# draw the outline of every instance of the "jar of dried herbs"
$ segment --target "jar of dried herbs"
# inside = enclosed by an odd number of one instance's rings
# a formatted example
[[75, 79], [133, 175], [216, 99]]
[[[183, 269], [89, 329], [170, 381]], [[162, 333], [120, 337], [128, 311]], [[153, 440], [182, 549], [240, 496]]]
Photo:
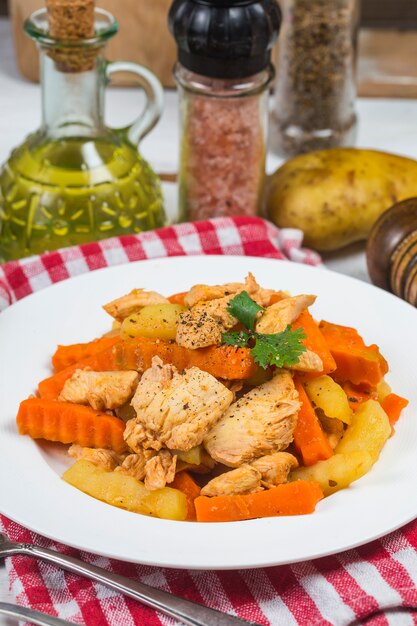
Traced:
[[262, 210], [264, 188], [267, 135], [269, 86], [274, 73], [271, 63], [271, 51], [279, 30], [281, 14], [276, 0], [174, 0], [170, 13], [170, 27], [178, 46], [178, 62], [174, 69], [179, 92], [180, 110], [179, 210], [181, 219], [200, 220], [214, 217], [240, 215], [254, 215]]
[[283, 22], [279, 44], [279, 55], [274, 105], [272, 114], [271, 147], [278, 154], [286, 157], [314, 150], [351, 145], [355, 142], [357, 123], [355, 108], [355, 75], [359, 6], [360, 0], [282, 0]]

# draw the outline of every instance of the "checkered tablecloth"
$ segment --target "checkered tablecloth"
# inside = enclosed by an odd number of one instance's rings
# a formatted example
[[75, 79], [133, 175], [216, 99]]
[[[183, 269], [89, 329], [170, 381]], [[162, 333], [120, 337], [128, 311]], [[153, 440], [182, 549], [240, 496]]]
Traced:
[[[34, 542], [83, 559], [87, 561], [179, 595], [266, 626], [346, 626], [355, 620], [375, 626], [417, 624], [417, 614], [406, 608], [417, 609], [417, 523], [412, 523], [398, 531], [368, 545], [333, 556], [294, 565], [244, 571], [186, 571], [129, 564], [78, 551], [35, 534], [4, 517], [0, 517], [0, 526], [15, 541]], [[318, 265], [322, 262], [318, 255], [301, 247], [302, 233], [294, 230], [279, 230], [269, 223], [257, 218], [232, 218], [180, 225], [134, 236], [129, 236], [62, 250], [0, 266], [0, 310], [33, 292], [70, 277], [100, 268], [148, 258], [200, 254], [226, 254], [260, 256]], [[88, 626], [149, 626], [172, 625], [174, 621], [97, 584], [26, 557], [14, 557], [6, 560], [11, 589], [17, 603]]]

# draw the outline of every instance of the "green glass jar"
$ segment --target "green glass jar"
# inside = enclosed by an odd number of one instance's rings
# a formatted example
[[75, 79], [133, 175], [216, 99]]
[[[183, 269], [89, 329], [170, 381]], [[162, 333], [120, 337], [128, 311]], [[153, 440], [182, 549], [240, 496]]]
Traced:
[[[105, 44], [118, 30], [118, 24], [108, 12], [95, 9], [95, 34], [93, 38], [74, 41], [65, 41], [48, 36], [47, 11], [42, 9], [33, 14], [25, 24], [26, 33], [37, 42], [41, 54], [42, 126], [13, 152], [0, 171], [0, 262], [118, 235], [137, 233], [164, 225], [166, 221], [159, 179], [137, 150], [138, 143], [153, 127], [161, 115], [163, 103], [163, 89], [155, 76], [145, 68], [129, 62], [106, 62], [104, 55]], [[117, 72], [133, 73], [146, 93], [147, 101], [144, 112], [132, 125], [119, 129], [107, 128], [104, 122], [104, 92], [110, 76]]]

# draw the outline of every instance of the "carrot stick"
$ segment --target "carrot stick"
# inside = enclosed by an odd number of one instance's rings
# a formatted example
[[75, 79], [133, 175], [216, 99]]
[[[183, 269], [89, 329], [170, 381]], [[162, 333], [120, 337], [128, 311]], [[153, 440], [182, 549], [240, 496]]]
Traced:
[[258, 370], [257, 366], [250, 355], [250, 350], [246, 348], [237, 348], [233, 346], [213, 346], [196, 350], [189, 350], [173, 342], [140, 337], [124, 341], [120, 340], [108, 348], [82, 360], [75, 364], [40, 382], [37, 389], [41, 398], [57, 399], [67, 379], [71, 377], [76, 369], [84, 369], [88, 367], [94, 371], [135, 370], [142, 372], [150, 367], [154, 356], [159, 356], [164, 363], [171, 363], [181, 370], [195, 366], [210, 373], [215, 377], [230, 380], [242, 380], [250, 377]]
[[125, 341], [114, 346], [115, 358], [118, 367], [115, 369], [132, 369], [142, 371], [150, 367], [153, 356], [159, 356], [164, 363], [171, 363], [181, 370], [195, 366], [209, 373], [218, 378], [223, 378], [229, 380], [240, 380], [245, 379], [253, 375], [258, 368], [250, 355], [250, 350], [246, 348], [237, 348], [233, 346], [222, 345], [192, 350], [180, 346], [174, 342], [139, 337], [135, 339]]
[[110, 347], [119, 341], [119, 337], [103, 337], [87, 343], [81, 343], [69, 345], [59, 345], [52, 358], [52, 364], [56, 373], [68, 367], [105, 349]]
[[189, 521], [196, 521], [196, 513], [194, 501], [200, 494], [201, 489], [187, 471], [182, 471], [177, 473], [173, 482], [168, 485], [171, 487], [179, 490], [186, 495], [188, 510], [186, 520]]
[[369, 400], [369, 399], [378, 400], [378, 393], [376, 387], [369, 387], [366, 385], [354, 385], [348, 381], [342, 385], [345, 392], [347, 396], [350, 408], [355, 411], [365, 402]]
[[299, 398], [302, 404], [298, 416], [297, 424], [294, 433], [294, 444], [297, 451], [300, 455], [305, 466], [310, 466], [321, 460], [325, 460], [329, 458], [333, 455], [333, 451], [329, 443], [328, 439], [321, 426], [320, 422], [308, 397], [297, 376], [294, 380], [295, 386], [299, 394]]
[[21, 402], [16, 420], [20, 435], [26, 434], [35, 439], [39, 438], [66, 444], [75, 443], [85, 447], [110, 448], [121, 454], [127, 449], [123, 436], [125, 425], [122, 420], [108, 414], [93, 410], [89, 407], [75, 404], [37, 398], [30, 398]]
[[302, 515], [314, 512], [316, 505], [323, 497], [323, 493], [317, 482], [299, 481], [280, 485], [271, 489], [252, 494], [244, 495], [207, 497], [201, 495], [194, 500], [198, 522], [224, 522], [246, 520], [256, 518], [291, 515]]
[[317, 354], [321, 359], [323, 363], [323, 371], [314, 374], [316, 377], [324, 374], [328, 374], [332, 372], [336, 369], [336, 363], [318, 326], [309, 311], [305, 310], [292, 325], [293, 329], [303, 328], [304, 331], [307, 337], [303, 342], [306, 348]]
[[184, 300], [184, 299], [188, 292], [182, 292], [180, 293], [174, 294], [168, 298], [169, 302], [173, 304], [177, 304], [183, 306], [185, 305]]
[[323, 334], [331, 353], [335, 360], [337, 367], [333, 375], [336, 381], [340, 383], [349, 381], [356, 385], [366, 385], [374, 388], [382, 379], [388, 370], [388, 364], [379, 351], [378, 346], [374, 345], [366, 346], [362, 338], [355, 329], [334, 324], [323, 321], [320, 324], [320, 329]]
[[382, 401], [381, 405], [384, 410], [387, 414], [391, 425], [394, 425], [398, 420], [401, 414], [403, 409], [409, 404], [408, 400], [393, 393], [391, 393]]

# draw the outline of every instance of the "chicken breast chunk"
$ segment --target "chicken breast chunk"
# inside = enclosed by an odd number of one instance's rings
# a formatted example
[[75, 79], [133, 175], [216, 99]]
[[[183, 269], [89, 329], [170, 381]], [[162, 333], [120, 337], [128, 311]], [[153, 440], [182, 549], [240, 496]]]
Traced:
[[309, 295], [300, 295], [298, 296], [285, 298], [267, 308], [263, 315], [259, 318], [256, 324], [256, 330], [258, 333], [271, 334], [282, 332], [299, 317], [301, 313], [315, 302], [317, 296]]
[[125, 455], [119, 455], [115, 452], [111, 450], [99, 448], [90, 448], [79, 446], [77, 443], [70, 446], [68, 452], [69, 456], [78, 460], [86, 460], [91, 462], [106, 471], [112, 471], [116, 468], [124, 461]]
[[227, 310], [233, 295], [200, 303], [180, 315], [180, 320], [177, 328], [176, 339], [178, 344], [188, 349], [197, 349], [221, 344], [222, 334], [237, 324], [237, 320]]
[[261, 476], [261, 483], [263, 487], [271, 488], [287, 482], [290, 471], [298, 467], [298, 462], [295, 456], [286, 452], [277, 452], [277, 453], [261, 457], [252, 462], [251, 466], [260, 472]]
[[300, 405], [299, 399], [290, 372], [280, 369], [271, 380], [253, 389], [231, 405], [220, 420], [213, 426], [204, 439], [204, 445], [211, 456], [218, 462], [231, 467], [238, 467], [242, 464], [250, 462], [259, 457], [285, 449], [291, 443]]
[[262, 490], [261, 483], [261, 473], [255, 468], [250, 465], [244, 464], [238, 468], [224, 473], [216, 477], [206, 484], [201, 491], [201, 495], [206, 496], [241, 495], [258, 492]]
[[163, 447], [181, 451], [187, 451], [202, 443], [204, 436], [217, 421], [233, 401], [233, 393], [208, 373], [194, 367], [179, 373], [174, 366], [161, 366], [161, 359], [153, 360], [152, 370], [144, 373], [131, 403], [136, 412], [136, 418], [128, 422], [124, 436], [129, 446], [135, 451], [138, 446], [159, 450]]
[[152, 457], [145, 465], [145, 480], [144, 478], [145, 487], [151, 491], [163, 488], [167, 483], [171, 483], [174, 480], [175, 476], [177, 457], [176, 455], [172, 455], [170, 451], [166, 450], [161, 450], [158, 454]]
[[121, 406], [131, 399], [135, 391], [139, 378], [139, 374], [135, 371], [96, 372], [87, 370], [76, 370], [70, 379], [66, 381], [60, 394], [57, 400], [81, 404], [89, 404], [93, 409], [101, 411], [108, 409], [110, 410]]
[[145, 476], [145, 464], [157, 453], [152, 450], [145, 450], [142, 448], [137, 453], [129, 454], [118, 467], [114, 470], [133, 477], [137, 480], [142, 481]]
[[134, 289], [132, 292], [110, 302], [103, 306], [103, 309], [111, 316], [118, 321], [121, 322], [127, 317], [137, 312], [142, 308], [149, 305], [164, 304], [169, 303], [168, 299], [156, 292], [152, 291], [146, 291], [143, 289]]
[[243, 283], [227, 283], [223, 285], [216, 285], [212, 286], [201, 284], [194, 285], [186, 295], [184, 299], [185, 306], [192, 307], [199, 303], [222, 298], [226, 296], [233, 296], [245, 290], [254, 299], [254, 295], [261, 306], [268, 306], [272, 294], [277, 293], [272, 290], [263, 289], [257, 282], [253, 275], [250, 272]]

